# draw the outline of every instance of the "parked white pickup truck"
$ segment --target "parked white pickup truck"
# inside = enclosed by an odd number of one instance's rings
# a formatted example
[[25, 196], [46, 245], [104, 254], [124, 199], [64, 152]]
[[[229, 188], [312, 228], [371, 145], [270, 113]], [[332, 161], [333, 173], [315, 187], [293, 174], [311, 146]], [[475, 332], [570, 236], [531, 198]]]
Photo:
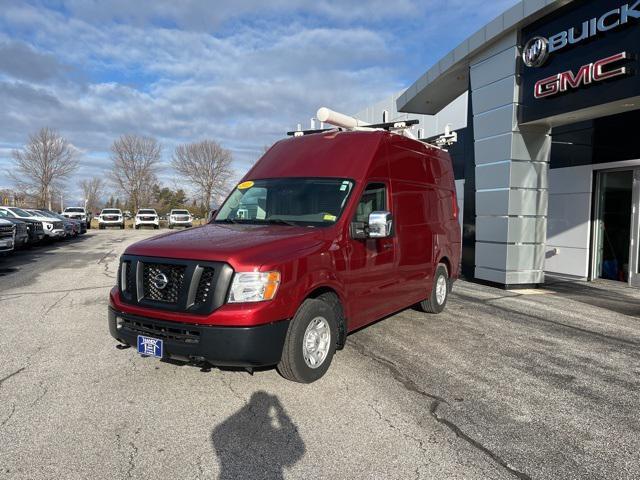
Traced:
[[139, 209], [136, 215], [135, 220], [135, 229], [138, 229], [142, 226], [151, 226], [155, 229], [159, 229], [159, 217], [155, 209]]
[[104, 229], [107, 227], [111, 227], [115, 226], [121, 229], [125, 229], [125, 222], [123, 214], [121, 210], [112, 208], [108, 208], [102, 210], [98, 218], [99, 229]]
[[175, 227], [192, 227], [193, 221], [191, 214], [188, 210], [180, 209], [172, 209], [169, 215], [168, 226], [171, 230]]
[[66, 207], [62, 213], [63, 216], [74, 220], [78, 220], [86, 222], [86, 228], [90, 230], [91, 219], [84, 207]]

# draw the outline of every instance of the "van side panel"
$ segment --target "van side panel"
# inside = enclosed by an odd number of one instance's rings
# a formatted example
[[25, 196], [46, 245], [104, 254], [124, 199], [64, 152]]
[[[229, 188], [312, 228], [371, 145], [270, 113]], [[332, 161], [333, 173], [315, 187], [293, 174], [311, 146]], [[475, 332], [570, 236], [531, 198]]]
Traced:
[[432, 281], [438, 262], [446, 256], [451, 266], [450, 276], [457, 278], [460, 252], [460, 230], [457, 218], [457, 209], [453, 168], [449, 155], [445, 152], [405, 138], [395, 138], [389, 148], [390, 173], [395, 209], [393, 213], [398, 239], [398, 269], [405, 290], [399, 294], [406, 305], [425, 299], [432, 286]]
[[437, 211], [433, 207], [433, 201], [437, 196], [434, 189], [435, 177], [430, 159], [418, 149], [421, 145], [407, 139], [400, 138], [389, 146], [390, 173], [394, 203], [394, 221], [397, 244], [398, 271], [402, 287], [398, 293], [398, 299], [404, 307], [418, 302], [427, 297], [434, 271], [435, 261], [433, 257], [434, 250], [433, 225], [437, 223]]

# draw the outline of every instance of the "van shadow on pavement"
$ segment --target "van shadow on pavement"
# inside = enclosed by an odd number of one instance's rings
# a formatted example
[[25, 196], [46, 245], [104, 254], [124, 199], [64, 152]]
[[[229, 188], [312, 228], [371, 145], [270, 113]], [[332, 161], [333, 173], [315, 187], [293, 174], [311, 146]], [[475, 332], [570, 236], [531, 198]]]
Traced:
[[250, 402], [215, 428], [211, 437], [220, 465], [219, 480], [252, 479], [283, 479], [284, 468], [293, 466], [304, 456], [306, 449], [297, 427], [286, 413], [278, 398], [263, 391], [253, 393]]

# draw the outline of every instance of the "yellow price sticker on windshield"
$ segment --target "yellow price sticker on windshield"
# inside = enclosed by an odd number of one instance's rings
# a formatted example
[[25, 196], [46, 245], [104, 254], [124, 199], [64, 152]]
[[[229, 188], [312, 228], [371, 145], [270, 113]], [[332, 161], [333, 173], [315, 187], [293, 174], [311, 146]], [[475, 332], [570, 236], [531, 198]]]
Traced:
[[240, 190], [242, 190], [250, 188], [254, 185], [254, 182], [252, 181], [246, 181], [241, 183], [236, 187]]
[[328, 221], [335, 222], [337, 218], [336, 216], [328, 214], [326, 214], [323, 216], [323, 220], [326, 221]]

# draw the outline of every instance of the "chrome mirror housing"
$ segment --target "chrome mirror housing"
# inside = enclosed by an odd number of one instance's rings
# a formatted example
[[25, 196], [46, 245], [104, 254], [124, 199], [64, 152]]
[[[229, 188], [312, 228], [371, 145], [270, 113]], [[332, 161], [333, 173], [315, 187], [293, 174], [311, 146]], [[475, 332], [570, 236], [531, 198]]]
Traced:
[[391, 236], [392, 228], [392, 216], [390, 212], [386, 211], [375, 211], [369, 214], [368, 233], [369, 238], [386, 238]]

